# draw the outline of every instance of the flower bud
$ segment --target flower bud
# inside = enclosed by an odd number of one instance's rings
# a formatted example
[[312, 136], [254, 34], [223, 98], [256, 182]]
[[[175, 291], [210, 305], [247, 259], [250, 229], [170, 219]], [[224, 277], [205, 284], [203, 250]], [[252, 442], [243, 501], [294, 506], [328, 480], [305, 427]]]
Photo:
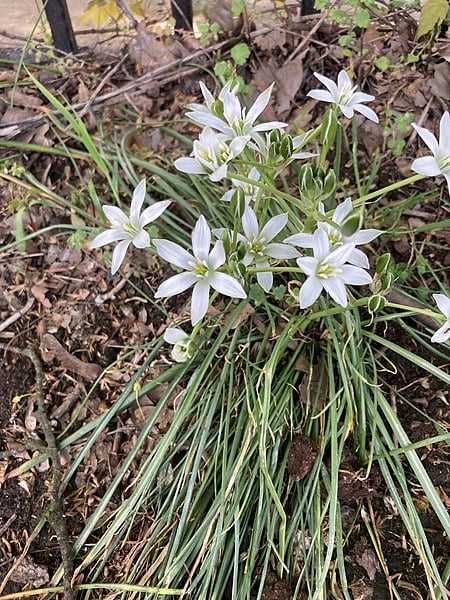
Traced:
[[283, 135], [281, 131], [279, 129], [276, 129], [272, 130], [269, 136], [269, 140], [271, 144], [277, 144], [282, 141], [281, 140]]
[[386, 253], [377, 258], [376, 265], [376, 272], [379, 274], [383, 274], [387, 273], [391, 265], [391, 257], [390, 253]]
[[291, 136], [287, 134], [285, 134], [282, 139], [280, 145], [280, 152], [284, 159], [287, 160], [290, 158], [293, 152], [293, 142]]
[[211, 113], [219, 118], [224, 118], [224, 108], [222, 100], [218, 99], [215, 99], [212, 103], [210, 109]]
[[327, 197], [332, 195], [335, 191], [336, 187], [336, 176], [334, 172], [334, 170], [330, 169], [327, 173], [323, 181], [323, 192]]
[[368, 305], [368, 309], [371, 314], [373, 314], [383, 309], [384, 309], [385, 305], [386, 305], [386, 301], [385, 297], [379, 294], [377, 294], [372, 296], [369, 300]]

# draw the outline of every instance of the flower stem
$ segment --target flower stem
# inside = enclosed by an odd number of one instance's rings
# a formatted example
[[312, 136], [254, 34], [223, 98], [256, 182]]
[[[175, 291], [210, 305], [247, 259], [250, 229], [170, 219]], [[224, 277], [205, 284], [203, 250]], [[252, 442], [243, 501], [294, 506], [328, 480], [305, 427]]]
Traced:
[[425, 178], [425, 175], [416, 174], [415, 175], [375, 191], [360, 197], [354, 202], [354, 206], [359, 206], [367, 201], [378, 197], [405, 186], [412, 184]]

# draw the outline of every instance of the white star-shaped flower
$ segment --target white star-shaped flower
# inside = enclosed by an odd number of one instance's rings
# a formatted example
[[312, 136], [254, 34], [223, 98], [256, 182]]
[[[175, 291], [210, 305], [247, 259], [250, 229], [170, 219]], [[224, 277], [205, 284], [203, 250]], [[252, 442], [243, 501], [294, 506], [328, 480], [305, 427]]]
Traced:
[[431, 151], [433, 155], [417, 158], [412, 162], [411, 169], [417, 173], [430, 177], [441, 175], [445, 177], [450, 193], [450, 113], [445, 111], [440, 121], [439, 142], [436, 138], [434, 134], [427, 129], [414, 124], [413, 126], [419, 135]]
[[313, 89], [306, 95], [317, 100], [329, 103], [335, 104], [347, 118], [352, 118], [355, 111], [360, 113], [367, 118], [375, 123], [379, 122], [377, 115], [371, 108], [367, 107], [364, 103], [372, 101], [376, 98], [371, 95], [357, 91], [357, 86], [353, 86], [351, 79], [345, 71], [341, 70], [338, 76], [337, 84], [329, 78], [315, 72], [314, 76], [326, 87], [328, 91], [320, 89]]
[[210, 251], [211, 239], [211, 231], [204, 216], [200, 216], [192, 233], [192, 254], [174, 242], [161, 239], [153, 241], [159, 256], [174, 265], [185, 271], [169, 278], [160, 285], [155, 295], [156, 298], [170, 297], [181, 293], [193, 286], [191, 305], [191, 320], [193, 325], [202, 319], [207, 311], [209, 303], [209, 295], [211, 287], [221, 294], [234, 298], [246, 298], [246, 294], [242, 286], [234, 277], [219, 271], [226, 261], [225, 253], [222, 240], [218, 240]]
[[219, 181], [227, 176], [229, 163], [241, 153], [245, 147], [248, 141], [249, 137], [236, 137], [230, 142], [228, 136], [215, 132], [211, 128], [207, 127], [200, 133], [198, 140], [194, 140], [192, 155], [191, 157], [183, 157], [176, 160], [174, 164], [177, 169], [185, 173], [191, 174], [208, 175], [210, 180], [214, 182]]
[[154, 203], [141, 212], [146, 193], [146, 183], [144, 178], [134, 190], [129, 215], [126, 215], [119, 207], [108, 205], [103, 205], [103, 210], [105, 215], [111, 224], [111, 228], [97, 235], [92, 241], [90, 245], [91, 248], [98, 248], [111, 243], [118, 242], [113, 252], [112, 256], [111, 273], [115, 274], [124, 260], [126, 252], [130, 244], [142, 249], [150, 246], [150, 238], [148, 232], [144, 229], [147, 225], [157, 219], [166, 209], [171, 203], [171, 201], [162, 201]]
[[181, 363], [185, 362], [192, 357], [191, 340], [190, 335], [183, 331], [182, 329], [174, 327], [168, 327], [165, 332], [163, 338], [165, 341], [173, 346], [171, 353], [172, 358], [177, 362]]
[[227, 86], [222, 89], [216, 101], [204, 84], [201, 89], [207, 106], [195, 104], [190, 106], [190, 110], [186, 115], [194, 122], [199, 125], [213, 128], [225, 135], [230, 139], [237, 137], [245, 136], [249, 139], [257, 133], [287, 127], [286, 123], [275, 121], [257, 124], [255, 122], [268, 105], [274, 83], [257, 97], [254, 103], [248, 110], [240, 104], [236, 89], [232, 90]]
[[443, 343], [450, 339], [450, 298], [444, 294], [440, 293], [441, 294], [433, 294], [433, 297], [439, 309], [445, 318], [446, 319], [444, 323], [434, 334], [431, 339], [432, 342]]
[[[347, 198], [344, 202], [338, 205], [334, 211], [332, 218], [333, 223], [337, 224], [337, 228], [326, 222], [319, 222], [317, 227], [325, 231], [333, 249], [346, 244], [357, 246], [371, 242], [377, 237], [382, 234], [382, 231], [375, 229], [359, 229], [350, 235], [343, 235], [341, 228], [353, 209], [351, 199]], [[313, 248], [314, 233], [299, 233], [289, 236], [284, 242], [303, 248]], [[367, 269], [370, 265], [367, 257], [362, 250], [355, 247], [347, 259], [348, 263]], [[320, 207], [322, 213], [326, 214], [322, 203]]]
[[328, 293], [337, 304], [346, 307], [348, 303], [346, 285], [365, 285], [372, 282], [372, 277], [363, 269], [354, 265], [346, 264], [354, 248], [353, 244], [345, 244], [333, 250], [325, 230], [319, 229], [313, 235], [313, 257], [302, 257], [297, 259], [297, 264], [308, 277], [301, 287], [299, 295], [300, 308], [307, 308], [315, 302], [324, 290]]
[[[238, 234], [238, 240], [243, 242], [247, 250], [242, 262], [246, 267], [254, 264], [257, 269], [269, 268], [271, 258], [279, 260], [293, 259], [298, 257], [299, 253], [290, 245], [283, 243], [274, 243], [272, 241], [282, 230], [287, 224], [288, 220], [288, 214], [281, 214], [271, 218], [262, 228], [260, 228], [256, 215], [252, 208], [247, 207], [244, 212], [242, 219], [242, 224], [245, 235]], [[263, 272], [256, 273], [257, 280], [260, 286], [267, 292], [272, 288], [273, 282], [273, 273], [269, 271]]]

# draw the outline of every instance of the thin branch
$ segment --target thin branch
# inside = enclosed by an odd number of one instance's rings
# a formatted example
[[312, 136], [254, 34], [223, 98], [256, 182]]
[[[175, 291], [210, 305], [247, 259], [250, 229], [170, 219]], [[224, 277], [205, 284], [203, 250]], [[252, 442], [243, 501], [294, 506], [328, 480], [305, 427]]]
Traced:
[[60, 493], [62, 480], [62, 472], [59, 460], [56, 439], [50, 422], [45, 411], [44, 400], [44, 381], [41, 361], [36, 351], [31, 347], [22, 349], [0, 343], [0, 349], [9, 352], [26, 357], [32, 362], [35, 370], [37, 410], [38, 418], [44, 434], [48, 454], [52, 463], [51, 495], [52, 506], [49, 512], [49, 521], [56, 534], [62, 559], [64, 574], [64, 600], [75, 600], [76, 596], [72, 586], [73, 568], [73, 561], [70, 543], [66, 524], [64, 517], [62, 497]]

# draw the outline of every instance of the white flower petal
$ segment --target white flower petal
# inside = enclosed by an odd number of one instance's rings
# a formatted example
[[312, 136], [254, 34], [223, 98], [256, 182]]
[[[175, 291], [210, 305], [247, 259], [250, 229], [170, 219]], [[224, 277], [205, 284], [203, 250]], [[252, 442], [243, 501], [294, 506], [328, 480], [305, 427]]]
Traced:
[[285, 260], [298, 258], [300, 255], [298, 251], [291, 245], [283, 243], [271, 243], [266, 246], [264, 253], [268, 256], [277, 259]]
[[333, 220], [336, 224], [341, 225], [352, 211], [352, 202], [350, 198], [346, 198], [343, 202], [338, 205], [334, 211], [333, 216]]
[[259, 171], [256, 167], [252, 167], [249, 172], [248, 175], [248, 179], [253, 181], [258, 182], [260, 179], [261, 175]]
[[319, 156], [318, 153], [304, 152], [296, 152], [291, 155], [291, 160], [299, 160], [313, 158]]
[[327, 233], [322, 229], [317, 229], [313, 235], [313, 248], [314, 258], [321, 259], [330, 254], [330, 244]]
[[350, 89], [354, 86], [353, 85], [352, 81], [345, 70], [341, 70], [338, 75], [337, 84], [338, 90], [340, 91], [344, 89]]
[[214, 97], [203, 82], [201, 80], [199, 83], [202, 94], [206, 104], [209, 107], [214, 101]]
[[[260, 272], [256, 273], [258, 283], [264, 291], [269, 292], [273, 285], [273, 273], [269, 271], [267, 272]], [[267, 266], [260, 263], [256, 263], [258, 268], [263, 268]]]
[[344, 116], [350, 119], [353, 117], [354, 113], [354, 108], [344, 104], [339, 104], [339, 106]]
[[246, 238], [251, 241], [258, 236], [259, 231], [259, 227], [256, 215], [252, 208], [248, 206], [244, 211], [242, 218], [242, 225]]
[[333, 97], [337, 97], [338, 90], [337, 86], [335, 82], [329, 78], [316, 72], [314, 72], [314, 76], [327, 88]]
[[222, 96], [224, 116], [229, 125], [232, 127], [235, 121], [240, 120], [242, 115], [242, 110], [240, 102], [236, 94], [228, 89], [224, 88], [222, 91]]
[[214, 270], [218, 269], [220, 267], [224, 264], [226, 259], [224, 247], [222, 240], [218, 240], [215, 244], [209, 256], [208, 262]]
[[168, 240], [160, 239], [155, 239], [153, 242], [159, 256], [168, 262], [178, 267], [185, 269], [190, 269], [192, 265], [195, 261], [193, 256], [179, 245]]
[[441, 169], [437, 161], [434, 156], [426, 156], [415, 159], [410, 167], [413, 171], [422, 175], [431, 177], [441, 174]]
[[310, 257], [301, 257], [297, 259], [298, 266], [302, 269], [305, 274], [309, 276], [315, 275], [316, 270], [318, 262], [316, 258]]
[[355, 247], [354, 245], [350, 244], [344, 244], [331, 252], [326, 258], [326, 262], [331, 265], [335, 266], [339, 266], [345, 263], [348, 259]]
[[448, 340], [450, 339], [450, 323], [448, 320], [446, 323], [435, 332], [431, 339], [431, 342], [436, 343], [444, 343]]
[[222, 165], [216, 170], [209, 175], [209, 179], [214, 182], [217, 182], [221, 180], [227, 176], [228, 165], [226, 163]]
[[194, 287], [191, 300], [191, 321], [193, 326], [198, 322], [204, 317], [207, 312], [209, 303], [209, 294], [210, 288], [209, 284], [206, 280], [202, 280], [197, 282]]
[[148, 233], [143, 229], [141, 229], [137, 234], [133, 236], [132, 241], [133, 245], [138, 248], [143, 249], [141, 248], [146, 248], [150, 246], [150, 238]]
[[284, 128], [288, 126], [286, 123], [277, 121], [273, 121], [269, 122], [261, 123], [253, 127], [253, 131], [256, 132], [261, 132], [270, 131], [274, 129], [280, 129]]
[[188, 157], [183, 157], [175, 160], [174, 164], [177, 169], [182, 172], [190, 174], [206, 174], [206, 169], [197, 159]]
[[308, 92], [307, 96], [312, 98], [318, 101], [329, 102], [327, 103], [332, 103], [335, 101], [335, 97], [329, 92], [325, 90], [315, 89]]
[[171, 355], [172, 359], [179, 363], [181, 363], [185, 362], [191, 357], [188, 351], [187, 352], [187, 347], [183, 344], [175, 344], [171, 352]]
[[230, 129], [225, 122], [208, 112], [201, 111], [203, 112], [190, 112], [186, 113], [186, 116], [199, 125], [206, 127], [210, 127], [219, 131], [224, 134], [230, 134]]
[[120, 267], [125, 257], [128, 247], [130, 243], [130, 240], [123, 240], [118, 243], [115, 247], [112, 255], [111, 272], [113, 276], [116, 273]]
[[372, 241], [384, 232], [376, 229], [365, 229], [354, 232], [355, 233], [349, 236], [345, 237], [345, 241], [356, 246], [359, 245], [368, 243]]
[[350, 106], [354, 109], [353, 110], [360, 113], [364, 116], [371, 121], [375, 123], [379, 123], [379, 119], [377, 115], [374, 110], [369, 107], [366, 106], [358, 103], [359, 104], [353, 104]]
[[414, 123], [412, 125], [422, 139], [431, 151], [433, 155], [437, 155], [439, 145], [437, 140], [433, 133], [427, 129], [419, 126]]
[[258, 96], [246, 115], [245, 121], [252, 125], [255, 121], [263, 112], [269, 103], [274, 84], [273, 82], [269, 87]]
[[129, 222], [127, 215], [119, 208], [115, 206], [107, 205], [103, 205], [102, 208], [105, 215], [112, 225], [116, 227], [121, 227]]
[[439, 147], [442, 152], [443, 151], [445, 155], [450, 155], [450, 115], [448, 111], [445, 111], [441, 118], [440, 123]]
[[221, 198], [221, 200], [226, 202], [230, 202], [235, 192], [234, 188], [230, 190], [226, 191]]
[[243, 288], [239, 282], [233, 277], [225, 273], [215, 272], [209, 278], [209, 282], [214, 289], [220, 293], [227, 296], [234, 298], [246, 298], [246, 294]]
[[90, 243], [90, 248], [93, 249], [101, 247], [105, 245], [126, 239], [129, 237], [123, 230], [117, 229], [109, 229], [102, 232], [95, 237]]
[[348, 299], [346, 289], [344, 284], [342, 280], [336, 277], [334, 278], [324, 279], [322, 282], [324, 288], [336, 303], [344, 307], [346, 307], [348, 303]]
[[368, 102], [375, 100], [375, 96], [371, 95], [361, 92], [356, 92], [354, 93], [353, 93], [349, 104], [353, 107], [356, 103], [357, 104]]
[[155, 298], [171, 297], [182, 293], [198, 281], [197, 277], [191, 272], [184, 272], [172, 276], [160, 284], [155, 294]]
[[444, 173], [444, 176], [446, 180], [449, 193], [450, 195], [450, 173]]
[[170, 344], [176, 344], [185, 341], [189, 339], [189, 335], [181, 329], [179, 328], [168, 327], [164, 333], [163, 340]]
[[341, 267], [342, 272], [339, 277], [345, 284], [354, 285], [366, 285], [372, 283], [372, 278], [370, 274], [362, 268], [355, 266], [346, 264]]
[[359, 249], [355, 248], [350, 254], [347, 259], [347, 262], [353, 265], [366, 269], [368, 269], [370, 265], [367, 257], [363, 251]]
[[290, 236], [283, 240], [284, 243], [292, 244], [301, 248], [313, 248], [313, 234], [309, 233], [298, 233]]
[[269, 242], [279, 234], [280, 232], [286, 225], [288, 221], [288, 217], [287, 213], [283, 213], [275, 216], [270, 219], [265, 225], [261, 231], [261, 236], [264, 240]]
[[300, 308], [307, 308], [313, 304], [321, 294], [323, 287], [321, 280], [314, 276], [309, 276], [300, 288], [299, 299]]
[[145, 199], [146, 191], [146, 181], [144, 177], [139, 183], [136, 187], [133, 193], [130, 209], [130, 220], [135, 223], [138, 219]]
[[211, 231], [204, 216], [202, 214], [197, 221], [192, 233], [192, 247], [194, 256], [199, 260], [206, 260], [209, 254], [211, 239]]
[[140, 217], [140, 225], [143, 227], [156, 220], [168, 207], [172, 201], [168, 200], [166, 201], [160, 201], [153, 204], [145, 209], [142, 213]]
[[441, 312], [445, 317], [450, 318], [450, 297], [446, 296], [445, 294], [439, 293], [437, 294], [433, 294], [433, 297], [438, 307]]
[[232, 158], [234, 158], [238, 156], [244, 149], [247, 145], [250, 140], [250, 136], [238, 136], [233, 139], [230, 144], [230, 150]]

